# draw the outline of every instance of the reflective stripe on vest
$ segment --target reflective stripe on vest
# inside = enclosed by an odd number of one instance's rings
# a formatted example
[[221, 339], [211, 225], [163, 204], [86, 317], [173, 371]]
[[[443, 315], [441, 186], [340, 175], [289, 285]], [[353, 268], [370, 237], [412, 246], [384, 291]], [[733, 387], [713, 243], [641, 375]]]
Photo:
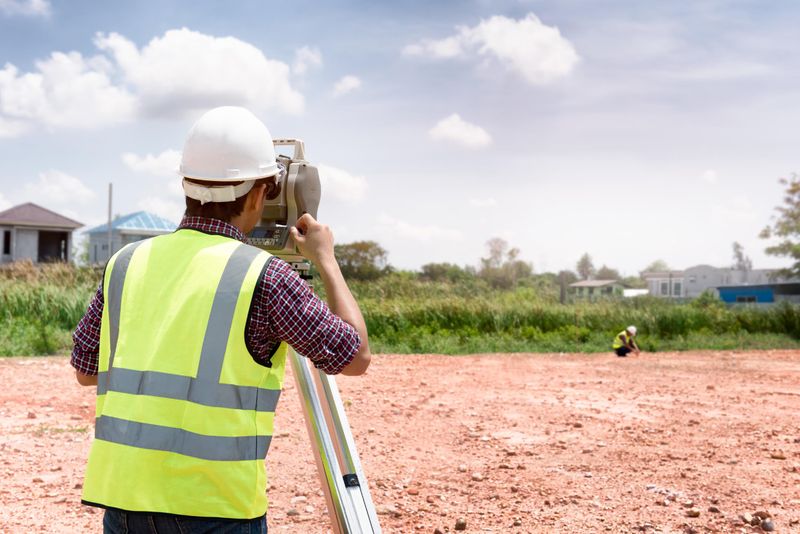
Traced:
[[[613, 349], [617, 349], [623, 347], [621, 346], [627, 345], [629, 339], [626, 330], [625, 330], [616, 335], [612, 347]], [[620, 339], [621, 335], [625, 339], [625, 343], [623, 344], [622, 340]]]
[[[251, 263], [262, 251], [242, 244], [232, 254], [223, 272], [208, 322], [196, 378], [153, 371], [138, 371], [121, 368], [112, 368], [119, 332], [119, 322], [122, 291], [130, 260], [141, 241], [133, 244], [122, 251], [113, 266], [109, 283], [109, 310], [110, 340], [109, 371], [98, 373], [98, 396], [110, 391], [191, 401], [206, 406], [274, 412], [281, 391], [247, 386], [237, 386], [219, 383], [221, 369], [238, 295], [227, 288], [240, 288]], [[136, 423], [101, 415], [96, 422], [96, 437], [111, 442], [138, 447], [169, 451], [208, 460], [256, 460], [265, 458], [270, 442], [270, 436], [250, 436], [233, 438], [201, 435], [174, 428]]]

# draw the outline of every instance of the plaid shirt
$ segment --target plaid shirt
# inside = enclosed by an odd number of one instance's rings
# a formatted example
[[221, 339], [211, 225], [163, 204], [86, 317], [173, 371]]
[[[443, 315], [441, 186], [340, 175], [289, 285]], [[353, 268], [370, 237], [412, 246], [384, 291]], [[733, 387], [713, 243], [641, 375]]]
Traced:
[[[361, 341], [356, 329], [331, 312], [327, 305], [314, 294], [306, 282], [282, 260], [275, 258], [268, 265], [257, 285], [251, 306], [251, 319], [245, 333], [246, 339], [256, 361], [266, 363], [280, 341], [285, 341], [299, 353], [309, 357], [319, 369], [328, 374], [337, 374], [352, 360], [360, 345]], [[71, 364], [77, 371], [87, 375], [96, 375], [98, 371], [101, 320], [104, 304], [103, 286], [101, 282], [93, 299], [73, 334], [74, 346], [71, 357]], [[178, 229], [196, 230], [210, 234], [220, 235], [246, 242], [246, 236], [236, 227], [223, 221], [198, 217], [184, 217]]]

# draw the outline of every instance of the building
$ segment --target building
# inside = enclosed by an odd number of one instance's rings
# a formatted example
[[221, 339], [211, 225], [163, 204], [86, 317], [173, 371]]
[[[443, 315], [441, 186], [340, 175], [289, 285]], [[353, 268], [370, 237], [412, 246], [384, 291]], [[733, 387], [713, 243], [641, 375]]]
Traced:
[[111, 224], [111, 250], [109, 253], [108, 223], [104, 224], [88, 230], [88, 263], [98, 263], [105, 262], [116, 252], [127, 244], [151, 237], [172, 232], [176, 229], [177, 225], [157, 215], [145, 211], [141, 211], [115, 218]]
[[79, 222], [63, 216], [33, 203], [25, 203], [0, 212], [0, 234], [1, 238], [0, 264], [28, 259], [35, 262], [71, 261], [72, 232], [83, 225]]
[[[769, 286], [790, 280], [773, 280], [774, 270], [766, 269], [759, 269], [741, 270], [730, 267], [717, 267], [701, 264], [679, 271], [646, 272], [641, 274], [647, 284], [650, 295], [666, 298], [693, 299], [710, 290], [713, 294], [722, 296], [718, 288]], [[761, 293], [760, 298], [766, 298]]]
[[642, 277], [646, 282], [648, 291], [650, 295], [666, 298], [682, 298], [685, 296], [684, 271], [655, 271], [642, 273]]
[[774, 270], [766, 269], [739, 270], [732, 268], [718, 268], [708, 265], [698, 265], [684, 270], [685, 286], [685, 297], [690, 299], [700, 296], [703, 292], [711, 290], [716, 293], [716, 289], [721, 286], [742, 286], [768, 284], [772, 282], [771, 276]]
[[600, 298], [619, 297], [623, 296], [623, 286], [618, 280], [585, 280], [570, 284], [570, 292], [575, 299], [586, 300], [596, 300]]
[[721, 286], [717, 288], [721, 300], [729, 304], [767, 304], [781, 302], [785, 302], [800, 303], [800, 282], [776, 282], [753, 285], [745, 285]]

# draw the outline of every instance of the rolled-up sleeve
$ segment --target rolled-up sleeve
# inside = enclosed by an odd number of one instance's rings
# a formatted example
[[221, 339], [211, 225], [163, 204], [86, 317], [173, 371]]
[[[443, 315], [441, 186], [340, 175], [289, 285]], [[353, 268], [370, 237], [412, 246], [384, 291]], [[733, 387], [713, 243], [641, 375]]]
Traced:
[[100, 338], [102, 315], [104, 304], [103, 286], [101, 282], [85, 314], [78, 324], [72, 336], [74, 344], [70, 360], [71, 365], [78, 371], [85, 375], [98, 375], [98, 369]]
[[264, 293], [267, 309], [268, 336], [273, 339], [287, 342], [294, 350], [310, 359], [317, 368], [328, 374], [337, 374], [352, 361], [362, 341], [355, 328], [334, 314], [323, 300], [315, 295], [307, 283], [282, 260], [276, 258], [271, 261], [264, 274]]

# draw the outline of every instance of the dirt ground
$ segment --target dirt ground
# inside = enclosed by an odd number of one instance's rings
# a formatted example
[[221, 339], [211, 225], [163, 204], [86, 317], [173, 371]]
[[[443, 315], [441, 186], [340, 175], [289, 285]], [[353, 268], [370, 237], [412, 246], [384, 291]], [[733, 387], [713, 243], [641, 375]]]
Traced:
[[[458, 519], [466, 520], [466, 532], [761, 532], [761, 527], [744, 526], [739, 516], [766, 510], [778, 532], [800, 532], [800, 351], [654, 353], [627, 359], [606, 355], [375, 356], [368, 376], [338, 379], [384, 533], [453, 532]], [[102, 512], [79, 504], [84, 465], [93, 432], [93, 389], [77, 386], [65, 357], [0, 359], [0, 442], [2, 481], [0, 488], [0, 532], [101, 532]], [[276, 435], [266, 463], [270, 474], [270, 533], [328, 533], [327, 518], [294, 385], [289, 377], [276, 417]]]

